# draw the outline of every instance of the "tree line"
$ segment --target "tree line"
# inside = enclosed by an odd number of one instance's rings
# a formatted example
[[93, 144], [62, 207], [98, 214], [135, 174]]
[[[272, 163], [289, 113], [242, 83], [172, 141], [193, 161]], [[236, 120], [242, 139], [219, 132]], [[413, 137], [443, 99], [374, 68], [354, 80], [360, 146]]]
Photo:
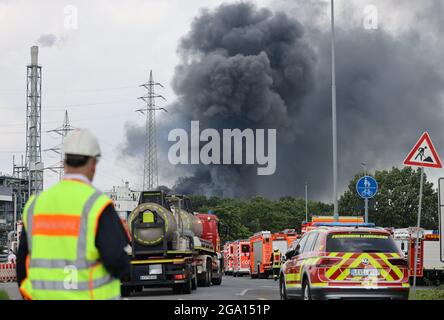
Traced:
[[[287, 229], [295, 229], [300, 232], [301, 224], [305, 219], [305, 199], [287, 196], [274, 200], [258, 196], [248, 199], [241, 199], [210, 197], [195, 195], [190, 197], [195, 211], [204, 212], [212, 209], [223, 224], [228, 227], [228, 233], [221, 232], [222, 241], [248, 238], [254, 233], [264, 230], [275, 232]], [[407, 167], [400, 169], [394, 167], [389, 170], [376, 171], [373, 176], [378, 180], [379, 189], [378, 194], [369, 202], [369, 221], [374, 223], [378, 226], [402, 228], [416, 225], [419, 197], [420, 171]], [[438, 229], [437, 192], [425, 176], [423, 195], [422, 217], [421, 226], [427, 229]], [[364, 201], [357, 195], [355, 187], [357, 180], [364, 174], [360, 173], [355, 175], [350, 182], [347, 190], [341, 196], [339, 200], [339, 211], [341, 216], [364, 216]], [[312, 216], [327, 215], [333, 215], [333, 204], [309, 200], [308, 204], [309, 222]]]

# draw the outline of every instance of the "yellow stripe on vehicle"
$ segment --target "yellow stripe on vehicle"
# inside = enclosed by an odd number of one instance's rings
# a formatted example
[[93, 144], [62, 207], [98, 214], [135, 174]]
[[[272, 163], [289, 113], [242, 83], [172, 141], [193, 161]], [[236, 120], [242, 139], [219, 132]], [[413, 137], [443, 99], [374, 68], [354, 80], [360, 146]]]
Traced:
[[342, 257], [342, 261], [338, 264], [328, 269], [326, 273], [326, 277], [329, 278], [347, 261], [348, 261], [353, 254], [354, 253], [347, 253]]
[[320, 283], [313, 283], [309, 286], [314, 287], [327, 287], [328, 285], [328, 283], [327, 282], [324, 282]]
[[374, 258], [368, 254], [366, 254], [369, 260], [369, 261], [372, 265], [374, 267], [377, 269], [380, 269], [381, 275], [384, 279], [390, 281], [394, 281], [393, 277], [389, 274], [389, 272], [384, 269], [375, 258]]
[[391, 264], [388, 259], [386, 255], [381, 253], [377, 253], [377, 256], [385, 262], [388, 267], [390, 267], [391, 270], [393, 270], [400, 280], [403, 276], [403, 274], [399, 268]]
[[186, 261], [183, 259], [160, 259], [158, 260], [139, 260], [131, 261], [131, 264], [151, 264], [158, 263], [156, 264], [169, 263], [183, 263]]
[[364, 254], [359, 255], [351, 265], [338, 276], [336, 280], [340, 281], [345, 279], [350, 273], [350, 269], [356, 268], [359, 264], [360, 265], [363, 259], [366, 258], [368, 259], [371, 266], [375, 268], [380, 270], [381, 275], [385, 280], [392, 281], [394, 280], [392, 276], [384, 269], [382, 267], [377, 261], [377, 260], [370, 255], [366, 253], [362, 253]]

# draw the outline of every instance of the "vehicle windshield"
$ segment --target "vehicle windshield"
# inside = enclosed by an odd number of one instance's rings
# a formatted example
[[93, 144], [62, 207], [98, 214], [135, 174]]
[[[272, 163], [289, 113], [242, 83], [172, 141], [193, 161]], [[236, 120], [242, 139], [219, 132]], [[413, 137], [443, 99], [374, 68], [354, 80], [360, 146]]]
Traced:
[[329, 252], [394, 252], [398, 252], [397, 246], [391, 236], [383, 234], [357, 233], [340, 233], [336, 234], [332, 234], [328, 235], [327, 240], [326, 251]]

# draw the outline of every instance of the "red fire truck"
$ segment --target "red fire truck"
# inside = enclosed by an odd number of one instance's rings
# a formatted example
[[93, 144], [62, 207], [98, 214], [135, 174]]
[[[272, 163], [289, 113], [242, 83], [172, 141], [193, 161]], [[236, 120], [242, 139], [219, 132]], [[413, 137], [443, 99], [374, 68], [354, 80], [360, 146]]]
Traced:
[[[440, 235], [431, 230], [420, 229], [419, 233], [417, 257], [417, 277], [420, 282], [440, 285], [444, 280], [444, 263], [440, 261], [440, 248], [439, 239]], [[408, 259], [411, 278], [414, 274], [414, 256], [417, 232], [417, 228], [410, 227], [412, 228], [398, 229], [394, 229], [393, 236], [399, 248]]]
[[272, 274], [272, 270], [271, 257], [274, 250], [276, 249], [280, 250], [282, 257], [296, 238], [297, 240], [297, 233], [292, 229], [282, 231], [273, 234], [269, 231], [261, 231], [249, 238], [250, 242], [250, 272], [251, 278], [268, 278], [268, 276]]
[[224, 271], [225, 275], [232, 275], [233, 273], [233, 251], [234, 249], [233, 242], [226, 242], [223, 248], [224, 260]]
[[243, 240], [238, 240], [233, 242], [233, 277], [239, 276], [243, 276], [245, 274], [249, 274], [250, 270], [250, 242], [247, 238]]

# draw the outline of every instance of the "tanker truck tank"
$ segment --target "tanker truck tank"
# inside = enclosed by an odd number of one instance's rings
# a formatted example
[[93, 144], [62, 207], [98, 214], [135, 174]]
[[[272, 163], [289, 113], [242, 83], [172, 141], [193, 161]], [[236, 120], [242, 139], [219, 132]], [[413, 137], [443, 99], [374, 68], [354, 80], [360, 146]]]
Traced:
[[[129, 216], [128, 221], [128, 225], [129, 231], [134, 241], [143, 246], [156, 246], [160, 244], [164, 241], [164, 237], [166, 237], [167, 242], [172, 242], [175, 233], [178, 229], [178, 225], [173, 213], [157, 203], [149, 203], [142, 203], [133, 210]], [[164, 225], [164, 230], [162, 230]]]
[[195, 235], [193, 236], [199, 237], [203, 236], [202, 235], [203, 230], [202, 221], [198, 218], [192, 214], [182, 209], [179, 210], [180, 219], [182, 220], [183, 228], [184, 233], [191, 233]]
[[[132, 211], [128, 219], [129, 232], [137, 243], [143, 246], [156, 246], [162, 243], [165, 236], [168, 243], [172, 242], [177, 236], [186, 235], [201, 237], [203, 230], [202, 222], [199, 218], [188, 212], [182, 209], [178, 210], [173, 210], [176, 214], [160, 205], [156, 203], [146, 203], [141, 204]], [[165, 233], [162, 229], [161, 221], [164, 221], [165, 227]], [[180, 246], [175, 244], [174, 247]]]

